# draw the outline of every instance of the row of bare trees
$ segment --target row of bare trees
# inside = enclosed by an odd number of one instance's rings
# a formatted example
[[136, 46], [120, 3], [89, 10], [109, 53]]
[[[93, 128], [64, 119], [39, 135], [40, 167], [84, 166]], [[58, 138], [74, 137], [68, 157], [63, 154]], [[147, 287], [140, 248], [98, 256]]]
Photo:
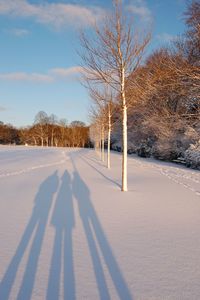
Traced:
[[83, 122], [79, 121], [74, 121], [68, 126], [66, 119], [59, 119], [53, 114], [48, 116], [45, 112], [41, 111], [36, 115], [34, 124], [29, 128], [24, 128], [21, 132], [22, 140], [27, 143], [44, 146], [80, 147], [85, 147], [89, 145], [89, 134], [88, 136], [89, 129]]
[[[104, 153], [104, 144], [105, 120], [106, 120], [108, 136], [108, 143], [109, 145], [111, 125], [110, 123], [111, 113], [110, 109], [113, 104], [113, 99], [117, 99], [119, 104], [118, 107], [122, 121], [122, 191], [127, 191], [127, 111], [129, 107], [128, 98], [126, 94], [127, 88], [127, 80], [129, 76], [137, 71], [142, 59], [144, 51], [150, 39], [150, 34], [143, 34], [134, 27], [129, 12], [125, 9], [121, 0], [113, 0], [113, 10], [105, 18], [101, 24], [94, 25], [93, 32], [88, 35], [84, 33], [81, 35], [82, 49], [81, 55], [83, 62], [83, 76], [85, 84], [89, 90], [92, 98], [95, 102], [96, 110], [99, 116], [95, 126], [100, 126], [101, 137], [100, 138], [100, 143]], [[110, 165], [108, 151], [108, 168]], [[103, 153], [102, 158], [104, 161], [104, 155]]]
[[153, 155], [158, 158], [165, 159], [176, 159], [189, 147], [190, 143], [197, 141], [200, 137], [200, 6], [200, 0], [191, 1], [184, 16], [187, 27], [186, 33], [181, 37], [172, 43], [170, 47], [164, 47], [154, 52], [144, 61], [143, 57], [144, 51], [150, 39], [150, 34], [142, 34], [138, 32], [128, 18], [128, 12], [124, 13], [122, 1], [113, 0], [114, 12], [108, 15], [102, 25], [95, 25], [93, 29], [93, 35], [82, 34], [81, 39], [82, 43], [83, 77], [85, 85], [88, 89], [92, 102], [90, 114], [91, 118], [90, 136], [96, 148], [100, 150], [102, 160], [104, 161], [104, 145], [106, 141], [107, 151], [107, 165], [110, 169], [110, 144], [115, 144], [122, 153], [122, 191], [127, 191], [127, 152], [137, 152], [143, 156]]
[[28, 127], [17, 129], [10, 125], [0, 124], [0, 143], [5, 144], [22, 144], [40, 146], [70, 147], [87, 147], [90, 145], [89, 138], [89, 128], [83, 122], [79, 121], [73, 121], [69, 126], [66, 119], [59, 119], [53, 114], [49, 116], [43, 111], [41, 111], [35, 116], [35, 120], [33, 125]]

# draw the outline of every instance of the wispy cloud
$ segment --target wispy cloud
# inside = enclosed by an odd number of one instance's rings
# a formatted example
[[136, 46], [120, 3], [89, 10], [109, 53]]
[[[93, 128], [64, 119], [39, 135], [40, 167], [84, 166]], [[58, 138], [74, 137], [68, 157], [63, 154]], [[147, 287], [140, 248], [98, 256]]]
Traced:
[[82, 71], [82, 67], [78, 66], [73, 66], [75, 67], [65, 68], [55, 68], [50, 70], [49, 73], [53, 75], [55, 77], [59, 77], [68, 78], [73, 76], [76, 75], [80, 74]]
[[3, 106], [0, 105], [0, 112], [8, 110], [7, 109], [7, 108]]
[[20, 72], [16, 72], [14, 73], [1, 73], [0, 76], [0, 80], [13, 81], [18, 81], [41, 82], [51, 82], [53, 81], [51, 76], [45, 74], [31, 73]]
[[130, 2], [132, 3], [128, 5], [127, 8], [130, 12], [142, 19], [142, 21], [148, 22], [152, 22], [153, 17], [152, 14], [151, 10], [149, 9], [145, 0], [134, 0]]
[[11, 35], [18, 37], [22, 37], [26, 36], [30, 33], [27, 29], [19, 28], [11, 28], [13, 29], [6, 30], [4, 31], [10, 34]]
[[156, 37], [157, 40], [161, 42], [168, 43], [172, 42], [172, 41], [176, 40], [177, 36], [169, 34], [170, 33], [161, 33], [160, 35], [159, 33]]
[[43, 2], [40, 4], [35, 4], [31, 3], [27, 0], [0, 0], [0, 15], [4, 15], [17, 17], [24, 18], [32, 18], [35, 22], [43, 24], [49, 25], [57, 29], [61, 29], [62, 28], [70, 25], [77, 26], [86, 26], [101, 18], [104, 14], [104, 10], [99, 7], [92, 6], [88, 7], [73, 4], [55, 3], [51, 3]]
[[44, 73], [30, 73], [22, 72], [4, 73], [0, 73], [0, 80], [9, 81], [27, 82], [31, 82], [40, 83], [38, 82], [45, 83], [49, 83], [62, 80], [69, 80], [73, 79], [78, 76], [81, 72], [82, 68], [78, 66], [73, 66], [75, 67], [65, 68], [56, 68], [48, 70], [48, 72]]

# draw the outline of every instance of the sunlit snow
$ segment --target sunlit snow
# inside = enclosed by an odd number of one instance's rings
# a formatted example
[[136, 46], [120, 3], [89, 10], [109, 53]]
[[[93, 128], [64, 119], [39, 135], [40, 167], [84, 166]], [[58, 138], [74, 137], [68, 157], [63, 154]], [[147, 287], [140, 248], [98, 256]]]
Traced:
[[112, 152], [111, 159], [112, 168], [108, 171], [94, 150], [81, 149], [18, 147], [1, 146], [0, 151], [0, 299], [36, 300], [77, 299], [95, 300], [124, 299], [158, 300], [163, 299], [200, 299], [200, 233], [200, 172], [175, 165], [132, 156], [128, 157], [128, 192], [120, 192], [121, 162], [120, 154]]

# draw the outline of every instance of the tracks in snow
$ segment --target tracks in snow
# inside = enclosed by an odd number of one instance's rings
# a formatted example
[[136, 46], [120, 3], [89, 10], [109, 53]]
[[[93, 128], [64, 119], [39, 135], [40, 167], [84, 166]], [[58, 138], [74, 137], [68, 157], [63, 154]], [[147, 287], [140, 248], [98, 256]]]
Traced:
[[134, 163], [138, 166], [142, 168], [147, 168], [145, 169], [151, 168], [154, 170], [158, 171], [169, 179], [177, 184], [181, 185], [189, 190], [193, 192], [198, 196], [200, 196], [200, 172], [196, 171], [186, 170], [172, 166], [160, 166], [156, 164], [147, 162], [145, 164], [140, 161], [136, 160], [138, 159], [133, 158]]
[[65, 157], [66, 154], [64, 150], [62, 153], [63, 158], [61, 160], [51, 163], [37, 165], [21, 169], [22, 170], [10, 171], [5, 171], [2, 173], [0, 173], [0, 179], [3, 178], [13, 176], [19, 175], [23, 174], [28, 173], [35, 170], [40, 169], [46, 168], [54, 166], [63, 164], [64, 163], [69, 160], [69, 157]]

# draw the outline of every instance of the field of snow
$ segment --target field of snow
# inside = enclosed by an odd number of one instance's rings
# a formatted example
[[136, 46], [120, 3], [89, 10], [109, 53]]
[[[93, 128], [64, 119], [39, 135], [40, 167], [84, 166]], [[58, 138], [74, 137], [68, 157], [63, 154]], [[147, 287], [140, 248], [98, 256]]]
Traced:
[[162, 300], [200, 300], [200, 172], [170, 164], [133, 157], [128, 158], [129, 190], [126, 194], [120, 191], [120, 174], [121, 158], [119, 154], [112, 153], [112, 169], [108, 171], [93, 150], [15, 147], [2, 147], [0, 149], [0, 300], [14, 299], [21, 300], [56, 300], [60, 299], [101, 300], [115, 299]]

